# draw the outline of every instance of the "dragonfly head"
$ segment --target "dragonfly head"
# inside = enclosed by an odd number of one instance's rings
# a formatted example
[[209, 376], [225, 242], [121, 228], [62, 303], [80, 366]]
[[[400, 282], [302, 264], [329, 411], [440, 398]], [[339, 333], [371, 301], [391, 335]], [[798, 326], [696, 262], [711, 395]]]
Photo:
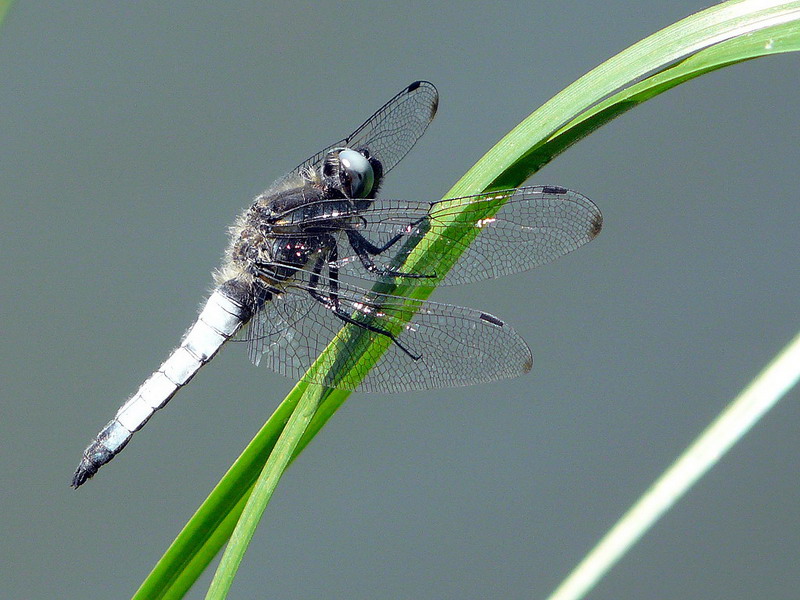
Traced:
[[368, 151], [364, 149], [358, 151], [348, 148], [337, 148], [328, 154], [323, 164], [322, 171], [323, 179], [327, 181], [331, 187], [338, 189], [348, 198], [374, 198], [379, 186], [382, 169], [380, 162], [370, 156]]

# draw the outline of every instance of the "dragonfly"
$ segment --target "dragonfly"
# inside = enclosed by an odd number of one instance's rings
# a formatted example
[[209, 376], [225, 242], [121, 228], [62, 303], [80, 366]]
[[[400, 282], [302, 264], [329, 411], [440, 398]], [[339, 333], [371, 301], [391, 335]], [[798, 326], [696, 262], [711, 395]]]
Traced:
[[[436, 114], [440, 98], [434, 84], [418, 80], [398, 93], [351, 134], [311, 156], [256, 197], [231, 228], [230, 241], [221, 266], [214, 272], [215, 288], [178, 346], [88, 445], [71, 482], [77, 489], [124, 448], [137, 431], [207, 364], [229, 340], [247, 342], [249, 358], [281, 374], [334, 388], [372, 392], [393, 392], [469, 385], [522, 375], [532, 369], [533, 359], [529, 346], [511, 326], [488, 312], [413, 298], [438, 285], [456, 285], [522, 272], [566, 254], [595, 238], [602, 228], [602, 214], [592, 201], [578, 193], [559, 186], [530, 186], [432, 202], [377, 198], [384, 178], [417, 143]], [[427, 245], [424, 264], [406, 267], [423, 239], [434, 240]], [[458, 254], [458, 259], [449, 271], [442, 266]], [[357, 367], [366, 361], [373, 367], [367, 372]]]

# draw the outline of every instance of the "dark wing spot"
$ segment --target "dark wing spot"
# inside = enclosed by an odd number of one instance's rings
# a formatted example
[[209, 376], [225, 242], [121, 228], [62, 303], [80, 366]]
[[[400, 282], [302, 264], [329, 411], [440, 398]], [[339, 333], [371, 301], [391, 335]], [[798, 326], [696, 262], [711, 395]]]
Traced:
[[602, 228], [603, 220], [602, 214], [598, 211], [595, 219], [593, 220], [591, 229], [589, 235], [590, 235], [590, 239], [594, 239], [600, 232]]
[[504, 322], [497, 318], [492, 315], [485, 313], [480, 314], [480, 319], [498, 327], [504, 327]]
[[412, 92], [416, 90], [422, 86], [427, 86], [430, 90], [434, 97], [434, 100], [430, 108], [430, 114], [429, 118], [433, 119], [438, 109], [439, 99], [438, 92], [433, 84], [427, 81], [415, 81], [406, 88], [406, 92]]
[[434, 102], [431, 107], [430, 114], [430, 119], [433, 119], [436, 114], [438, 109], [439, 102], [438, 93]]
[[542, 193], [549, 194], [553, 194], [562, 195], [567, 193], [568, 191], [567, 189], [559, 186], [542, 186]]
[[523, 366], [523, 372], [526, 373], [530, 372], [532, 368], [533, 364], [533, 356], [531, 355], [530, 354]]

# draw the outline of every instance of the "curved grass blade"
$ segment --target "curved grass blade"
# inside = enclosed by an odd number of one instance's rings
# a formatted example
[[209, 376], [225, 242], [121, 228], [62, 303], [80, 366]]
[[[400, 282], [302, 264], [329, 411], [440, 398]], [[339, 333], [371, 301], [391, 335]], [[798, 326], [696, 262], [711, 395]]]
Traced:
[[636, 542], [703, 476], [751, 429], [753, 425], [781, 399], [800, 379], [800, 334], [797, 334], [756, 377], [720, 414], [648, 489], [604, 536], [549, 597], [548, 600], [577, 600], [584, 597]]
[[13, 3], [13, 0], [0, 0], [0, 25], [2, 25], [7, 15], [7, 14]]
[[[654, 34], [615, 56], [581, 78], [550, 100], [500, 141], [445, 196], [455, 197], [517, 186], [570, 145], [634, 106], [693, 77], [739, 62], [771, 54], [796, 50], [800, 40], [796, 26], [800, 18], [800, 2], [773, 2], [738, 0], [709, 8]], [[301, 381], [294, 388], [191, 519], [142, 585], [134, 598], [181, 598], [228, 538], [256, 479], [290, 414], [304, 394], [312, 394], [319, 402], [319, 408], [297, 444], [293, 457], [298, 454], [346, 399], [350, 392], [323, 388]], [[425, 237], [406, 260], [407, 269], [426, 265], [426, 249], [438, 241]], [[396, 294], [423, 297], [421, 289], [405, 293], [401, 284], [393, 289]], [[353, 368], [363, 376], [371, 366], [363, 360]], [[746, 36], [761, 35], [761, 47], [746, 43]], [[447, 262], [454, 263], [458, 257], [452, 255]], [[764, 41], [774, 39], [772, 46]]]
[[210, 600], [222, 599], [226, 597], [248, 545], [254, 534], [259, 521], [283, 473], [296, 450], [297, 444], [317, 409], [318, 397], [306, 393], [292, 413], [274, 447], [234, 529], [206, 597]]

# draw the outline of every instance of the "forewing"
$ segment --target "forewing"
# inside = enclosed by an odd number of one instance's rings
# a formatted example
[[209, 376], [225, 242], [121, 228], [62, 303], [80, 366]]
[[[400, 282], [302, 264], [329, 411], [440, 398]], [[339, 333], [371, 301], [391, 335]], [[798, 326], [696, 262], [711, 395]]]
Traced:
[[290, 172], [288, 176], [300, 173], [310, 167], [315, 168], [319, 166], [326, 155], [335, 148], [348, 147], [356, 149], [367, 148], [373, 156], [381, 161], [384, 175], [400, 162], [422, 136], [435, 115], [438, 105], [438, 93], [434, 85], [425, 81], [417, 81], [408, 86], [391, 99], [349, 136], [327, 147], [310, 157]]
[[[460, 258], [443, 279], [441, 285], [457, 285], [525, 271], [545, 264], [578, 248], [598, 235], [602, 226], [602, 214], [593, 202], [577, 192], [553, 186], [536, 186], [494, 192], [433, 203], [377, 199], [370, 209], [360, 214], [356, 226], [367, 239], [379, 246], [398, 236], [402, 239], [374, 259], [380, 267], [398, 268], [420, 238], [430, 230], [439, 231], [443, 237], [429, 249], [432, 265], [443, 263], [456, 249], [461, 251]], [[345, 255], [337, 262], [343, 274], [373, 280], [376, 276], [367, 271], [355, 255], [346, 256], [347, 248], [340, 248], [340, 256]], [[436, 277], [411, 279], [401, 278], [404, 285], [429, 287], [436, 284]], [[458, 219], [454, 224], [451, 219], [458, 214]], [[506, 202], [497, 208], [504, 198]]]
[[[310, 296], [307, 284], [296, 282], [266, 304], [258, 317], [259, 322], [274, 322], [281, 325], [261, 330], [261, 334], [269, 335], [259, 341], [260, 362], [281, 374], [295, 378], [303, 377], [325, 347], [333, 341], [335, 352], [324, 355], [310, 377], [313, 382], [342, 389], [378, 392], [393, 392], [468, 385], [521, 375], [532, 368], [532, 356], [524, 340], [509, 326], [495, 317], [477, 310], [374, 293], [354, 286], [339, 284], [338, 301], [342, 312], [363, 326], [347, 325], [332, 310]], [[370, 356], [375, 365], [360, 383], [355, 373], [348, 373], [362, 358]], [[314, 291], [331, 296], [331, 281], [323, 276]], [[394, 342], [381, 331], [395, 336]]]

